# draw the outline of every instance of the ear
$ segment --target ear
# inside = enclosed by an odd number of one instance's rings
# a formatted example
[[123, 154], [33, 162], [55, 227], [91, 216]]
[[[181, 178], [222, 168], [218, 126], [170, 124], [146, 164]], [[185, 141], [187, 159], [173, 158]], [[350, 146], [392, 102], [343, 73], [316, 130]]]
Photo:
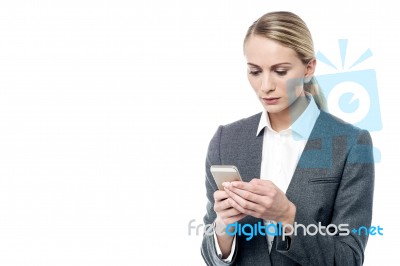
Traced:
[[305, 74], [304, 81], [306, 83], [310, 82], [314, 74], [316, 66], [316, 59], [314, 58], [307, 63], [305, 70]]

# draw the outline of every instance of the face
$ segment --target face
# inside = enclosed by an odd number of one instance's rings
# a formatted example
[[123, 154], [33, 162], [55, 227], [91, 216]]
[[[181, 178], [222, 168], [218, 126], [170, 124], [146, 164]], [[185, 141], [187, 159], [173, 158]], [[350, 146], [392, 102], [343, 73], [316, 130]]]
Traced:
[[305, 65], [300, 59], [295, 51], [290, 48], [283, 46], [277, 42], [261, 36], [254, 35], [249, 37], [244, 46], [244, 51], [247, 62], [248, 70], [248, 78], [251, 85], [265, 109], [271, 114], [277, 114], [286, 110], [295, 103], [298, 98], [305, 95], [303, 89], [304, 79], [311, 79], [313, 73], [315, 68], [315, 59], [310, 61], [309, 65]]

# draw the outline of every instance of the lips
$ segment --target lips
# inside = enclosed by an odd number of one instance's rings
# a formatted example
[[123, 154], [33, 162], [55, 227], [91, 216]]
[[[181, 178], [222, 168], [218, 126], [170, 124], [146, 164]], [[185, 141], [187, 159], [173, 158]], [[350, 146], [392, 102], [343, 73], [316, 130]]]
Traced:
[[267, 103], [265, 104], [270, 105], [277, 104], [280, 98], [281, 97], [269, 97], [267, 98], [262, 98], [264, 103]]
[[273, 100], [281, 98], [279, 97], [270, 97], [268, 98], [264, 98], [262, 99], [269, 100]]

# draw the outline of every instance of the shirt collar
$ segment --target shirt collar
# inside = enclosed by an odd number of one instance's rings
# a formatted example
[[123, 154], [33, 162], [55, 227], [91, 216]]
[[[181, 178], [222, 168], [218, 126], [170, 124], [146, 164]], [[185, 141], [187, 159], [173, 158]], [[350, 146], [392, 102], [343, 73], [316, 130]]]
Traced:
[[[289, 128], [292, 131], [298, 134], [301, 139], [308, 139], [310, 135], [316, 121], [320, 113], [320, 111], [315, 103], [314, 99], [310, 93], [306, 92], [306, 96], [309, 103], [305, 110], [303, 112], [297, 119]], [[262, 113], [259, 124], [257, 132], [257, 137], [261, 131], [266, 127], [270, 130], [274, 131], [271, 126], [270, 120], [266, 110], [265, 109]]]

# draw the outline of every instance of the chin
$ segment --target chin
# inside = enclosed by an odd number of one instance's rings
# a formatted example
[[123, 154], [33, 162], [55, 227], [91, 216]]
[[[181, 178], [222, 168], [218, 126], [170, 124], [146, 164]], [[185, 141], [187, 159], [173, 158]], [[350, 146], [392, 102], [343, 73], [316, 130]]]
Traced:
[[275, 113], [279, 113], [286, 109], [286, 107], [285, 106], [277, 105], [263, 105], [265, 110], [269, 113], [273, 114]]

